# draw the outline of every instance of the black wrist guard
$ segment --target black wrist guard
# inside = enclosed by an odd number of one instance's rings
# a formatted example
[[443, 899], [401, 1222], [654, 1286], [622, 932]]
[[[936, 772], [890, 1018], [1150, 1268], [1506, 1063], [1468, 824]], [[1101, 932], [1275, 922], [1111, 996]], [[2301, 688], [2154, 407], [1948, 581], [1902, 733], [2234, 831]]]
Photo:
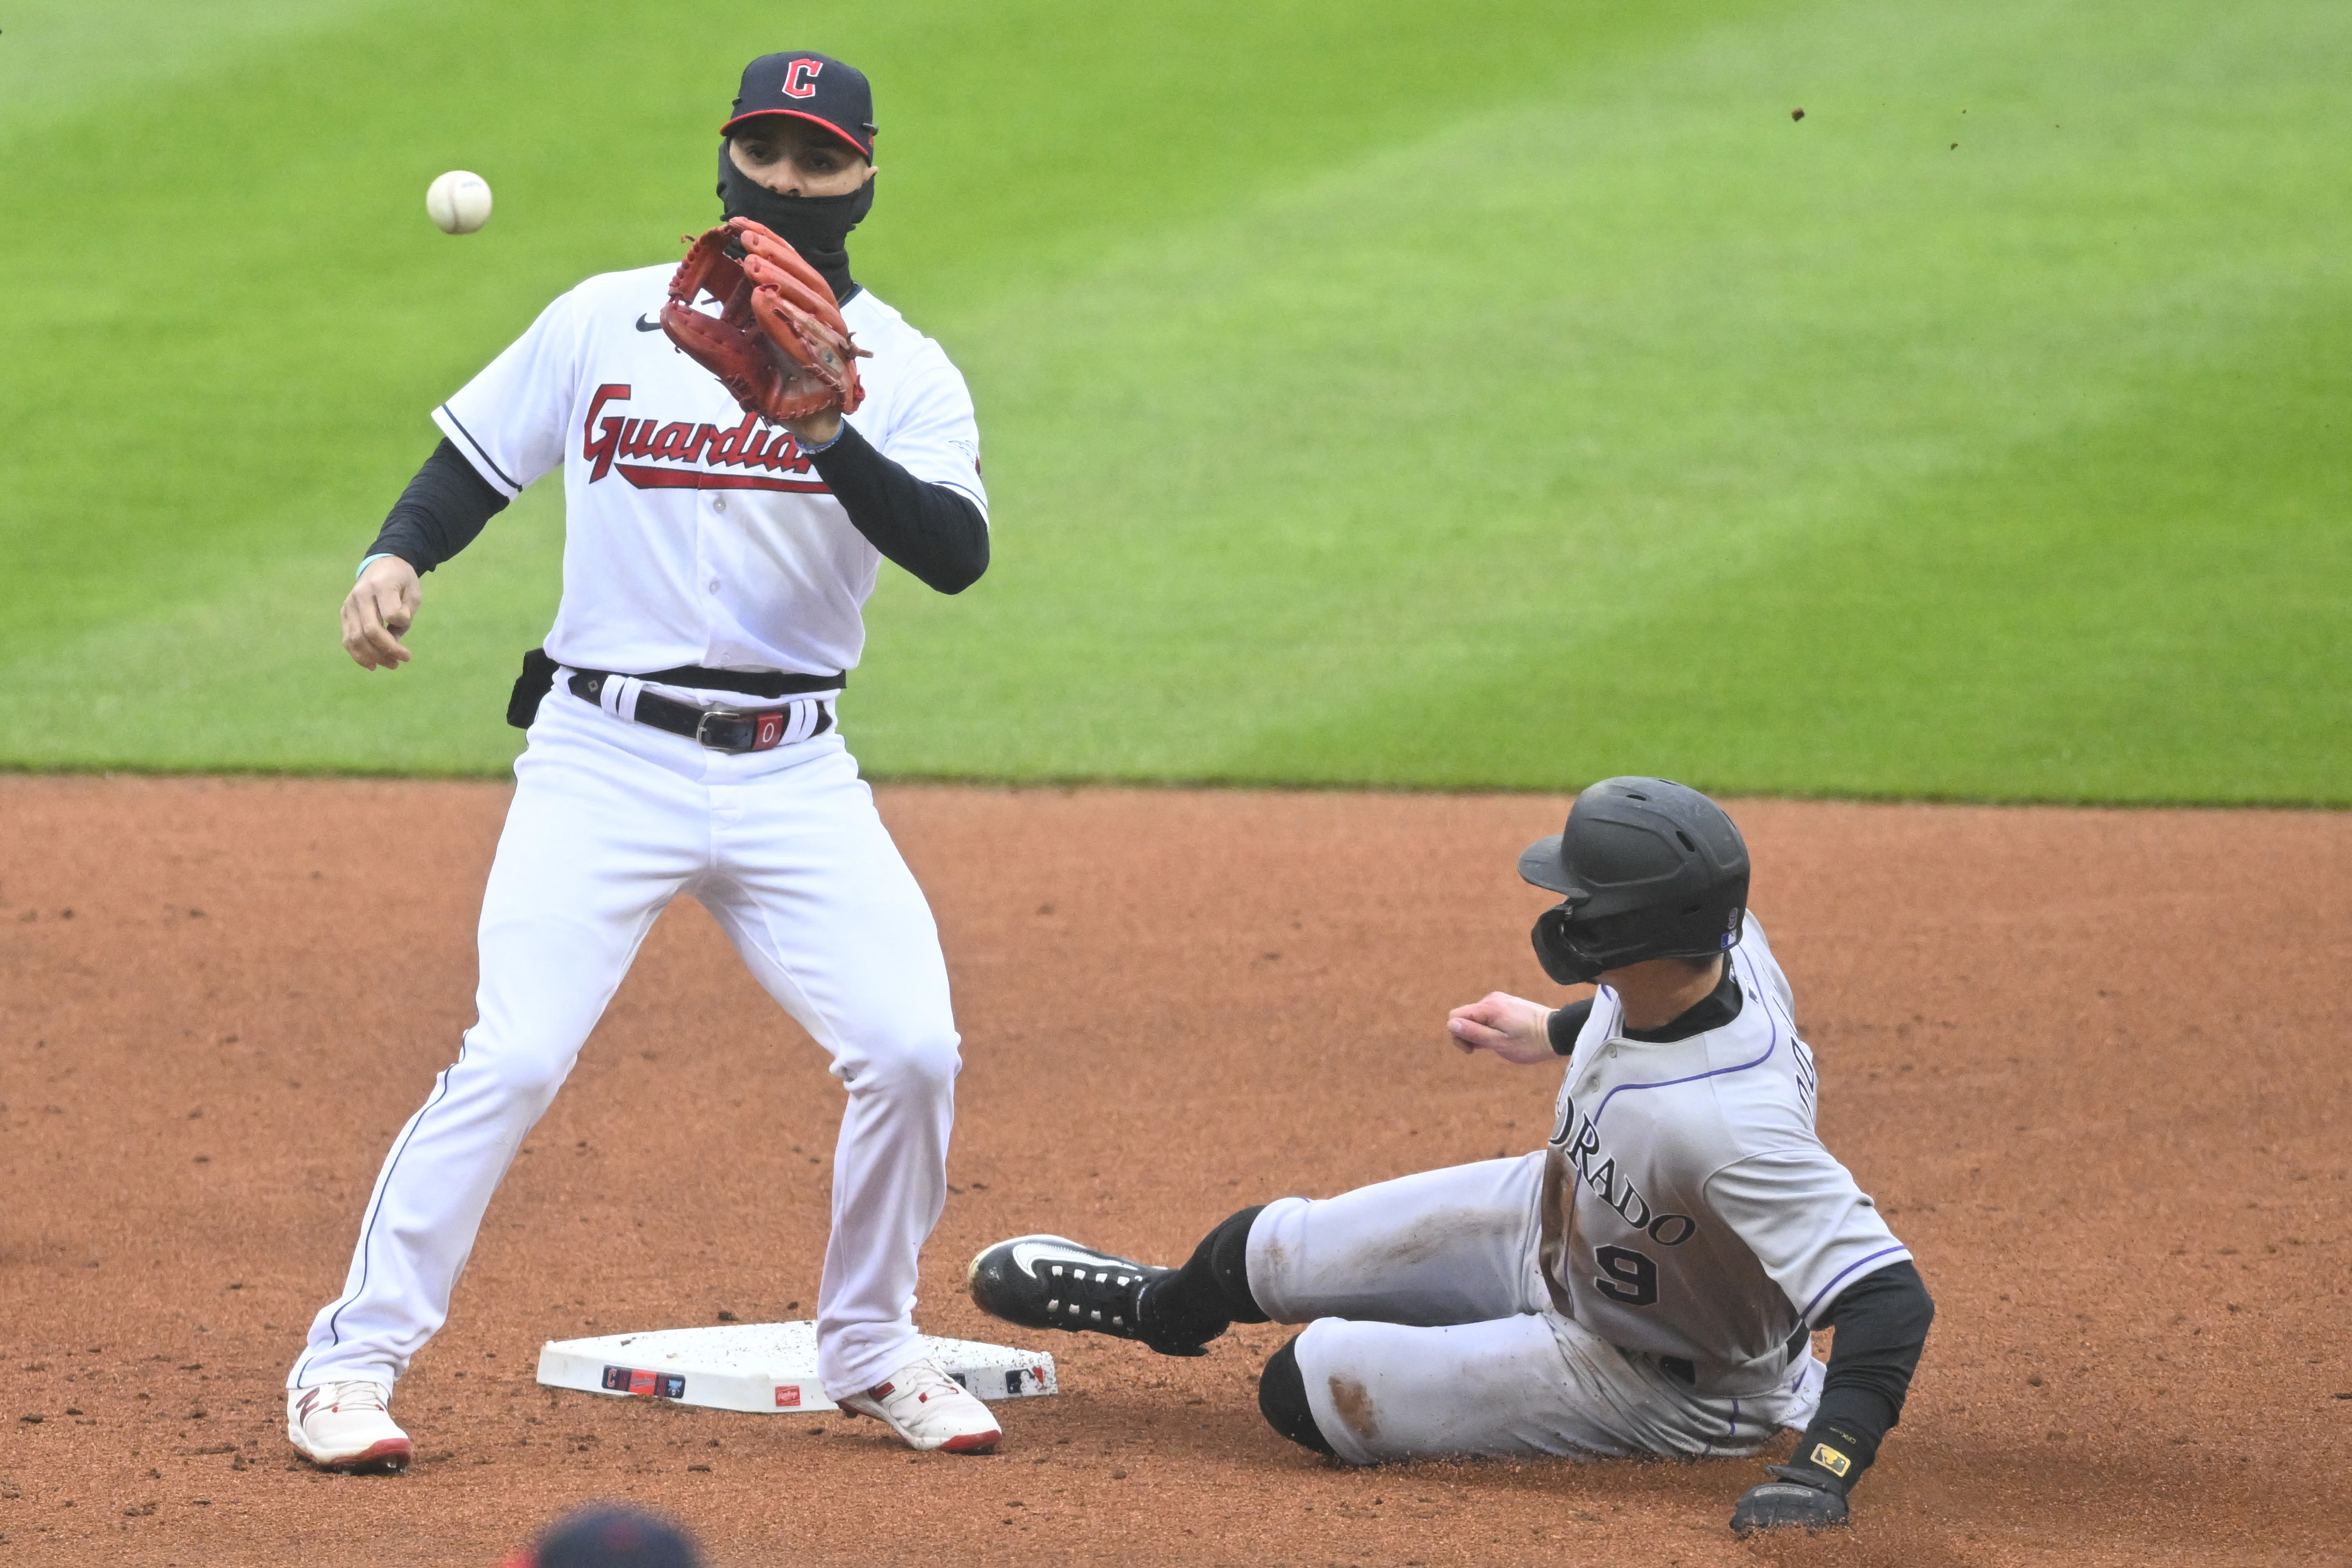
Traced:
[[1768, 1467], [1768, 1473], [1812, 1485], [1843, 1498], [1874, 1460], [1877, 1444], [1864, 1434], [1819, 1419], [1802, 1434], [1787, 1465]]

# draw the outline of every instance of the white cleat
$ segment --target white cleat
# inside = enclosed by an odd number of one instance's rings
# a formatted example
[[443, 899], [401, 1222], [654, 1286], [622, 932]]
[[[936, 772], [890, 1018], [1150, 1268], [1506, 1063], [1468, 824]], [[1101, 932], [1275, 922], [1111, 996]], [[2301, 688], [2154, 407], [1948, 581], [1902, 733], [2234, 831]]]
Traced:
[[907, 1444], [917, 1450], [971, 1454], [992, 1452], [1002, 1438], [1000, 1426], [983, 1403], [944, 1373], [929, 1357], [909, 1364], [865, 1394], [844, 1396], [839, 1402], [845, 1409], [882, 1419]]
[[397, 1472], [407, 1468], [414, 1448], [410, 1438], [393, 1420], [388, 1413], [389, 1388], [369, 1381], [344, 1381], [288, 1391], [289, 1440], [307, 1458], [320, 1467], [341, 1470], [373, 1469]]

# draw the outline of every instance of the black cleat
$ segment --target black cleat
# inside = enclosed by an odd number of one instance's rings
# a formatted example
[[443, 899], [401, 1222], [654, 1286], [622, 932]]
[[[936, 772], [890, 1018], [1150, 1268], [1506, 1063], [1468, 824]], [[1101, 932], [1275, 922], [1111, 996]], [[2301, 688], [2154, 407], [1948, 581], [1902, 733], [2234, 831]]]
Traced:
[[976, 1305], [990, 1314], [1019, 1326], [1097, 1333], [1142, 1343], [1164, 1354], [1184, 1355], [1205, 1354], [1199, 1344], [1162, 1344], [1145, 1327], [1140, 1307], [1146, 1288], [1179, 1271], [1108, 1254], [1055, 1235], [1031, 1235], [999, 1242], [978, 1253], [968, 1269], [967, 1287]]

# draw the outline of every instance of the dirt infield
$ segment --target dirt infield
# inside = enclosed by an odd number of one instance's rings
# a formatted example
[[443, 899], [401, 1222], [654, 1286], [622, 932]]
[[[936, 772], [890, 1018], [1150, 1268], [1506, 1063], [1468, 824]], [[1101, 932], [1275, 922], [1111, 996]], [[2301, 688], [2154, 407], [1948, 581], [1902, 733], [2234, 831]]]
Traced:
[[[863, 1420], [729, 1415], [541, 1390], [530, 1378], [539, 1343], [589, 1332], [809, 1315], [839, 1095], [821, 1053], [761, 995], [698, 907], [672, 910], [492, 1207], [450, 1322], [399, 1390], [423, 1461], [404, 1478], [323, 1478], [290, 1461], [278, 1388], [310, 1313], [340, 1283], [357, 1215], [386, 1145], [471, 1021], [473, 917], [508, 791], [471, 784], [0, 779], [0, 1560], [35, 1563], [489, 1563], [560, 1509], [598, 1496], [650, 1500], [688, 1521], [720, 1563], [1537, 1564], [2341, 1563], [2352, 1559], [2352, 816], [1738, 804], [1759, 865], [1756, 892], [1822, 1067], [1822, 1130], [1915, 1249], [1941, 1311], [1910, 1405], [1841, 1539], [1740, 1544], [1723, 1526], [1755, 1462], [1463, 1463], [1343, 1472], [1283, 1442], [1255, 1416], [1251, 1375], [1286, 1330], [1245, 1329], [1197, 1362], [1054, 1334], [1065, 1395], [1010, 1405], [997, 1458], [908, 1457]], [[989, 1336], [958, 1286], [973, 1249], [1011, 1231], [1049, 1227], [1171, 1260], [1240, 1204], [1532, 1147], [1543, 1138], [1558, 1073], [1458, 1056], [1438, 1028], [1444, 1008], [1498, 986], [1549, 997], [1524, 936], [1541, 897], [1516, 884], [1512, 857], [1565, 810], [1546, 799], [890, 788], [882, 807], [940, 913], [967, 1046], [948, 1211], [926, 1257], [925, 1327]]]

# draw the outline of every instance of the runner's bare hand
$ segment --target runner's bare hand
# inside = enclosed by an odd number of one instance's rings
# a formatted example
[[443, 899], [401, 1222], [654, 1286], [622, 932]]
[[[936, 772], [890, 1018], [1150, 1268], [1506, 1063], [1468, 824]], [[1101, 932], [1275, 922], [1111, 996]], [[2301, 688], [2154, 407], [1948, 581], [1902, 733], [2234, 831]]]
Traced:
[[1493, 992], [1479, 1001], [1452, 1009], [1448, 1017], [1447, 1030], [1457, 1048], [1468, 1054], [1485, 1049], [1513, 1063], [1527, 1064], [1558, 1060], [1551, 1047], [1547, 1028], [1553, 1009], [1502, 992]]

